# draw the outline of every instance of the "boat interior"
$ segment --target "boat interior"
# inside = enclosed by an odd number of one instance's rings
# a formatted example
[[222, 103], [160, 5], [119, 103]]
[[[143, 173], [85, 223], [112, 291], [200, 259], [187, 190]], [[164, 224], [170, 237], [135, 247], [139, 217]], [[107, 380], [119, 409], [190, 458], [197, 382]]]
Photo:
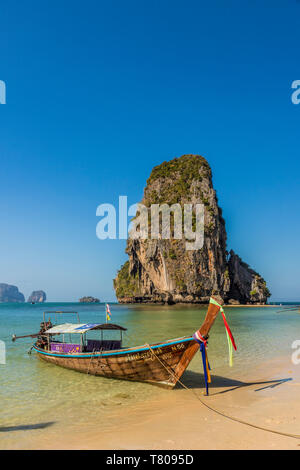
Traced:
[[58, 339], [51, 339], [49, 342], [48, 350], [55, 352], [63, 352], [67, 353], [76, 352], [91, 352], [108, 351], [120, 349], [122, 348], [122, 340], [102, 340], [88, 339], [85, 341], [78, 342], [70, 340], [67, 342], [62, 341]]
[[[122, 335], [127, 329], [119, 325], [111, 323], [97, 324], [99, 323], [80, 323], [77, 312], [44, 312], [44, 320], [43, 324], [49, 327], [42, 332], [42, 340], [39, 346], [49, 351], [67, 353], [96, 352], [116, 350], [122, 348]], [[46, 321], [46, 315], [53, 314], [57, 315], [59, 313], [72, 313], [77, 315], [77, 323], [72, 323], [52, 324], [51, 317]], [[117, 333], [118, 338], [115, 337]]]

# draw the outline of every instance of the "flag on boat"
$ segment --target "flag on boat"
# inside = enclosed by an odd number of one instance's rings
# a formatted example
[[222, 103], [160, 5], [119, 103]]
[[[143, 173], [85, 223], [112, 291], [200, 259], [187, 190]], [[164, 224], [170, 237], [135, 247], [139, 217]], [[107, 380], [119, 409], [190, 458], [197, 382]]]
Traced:
[[109, 304], [106, 304], [106, 319], [108, 322], [111, 318], [111, 314]]

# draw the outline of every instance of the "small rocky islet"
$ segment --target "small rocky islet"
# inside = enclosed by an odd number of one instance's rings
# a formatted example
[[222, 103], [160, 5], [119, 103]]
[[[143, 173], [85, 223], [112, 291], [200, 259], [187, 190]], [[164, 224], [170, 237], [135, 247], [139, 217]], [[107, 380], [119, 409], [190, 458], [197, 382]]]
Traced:
[[[12, 285], [4, 283], [0, 283], [0, 303], [24, 303], [25, 299], [24, 295], [20, 292], [17, 286]], [[30, 303], [41, 303], [46, 301], [46, 293], [41, 290], [33, 291], [26, 302]]]
[[1, 303], [6, 302], [11, 303], [9, 302], [13, 302], [20, 303], [25, 302], [25, 298], [23, 294], [19, 291], [18, 287], [4, 283], [0, 283], [0, 301]]
[[31, 295], [29, 297], [27, 301], [29, 303], [42, 303], [46, 301], [46, 294], [43, 290], [39, 290], [37, 291], [33, 291]]
[[270, 294], [264, 279], [232, 250], [227, 251], [225, 223], [212, 181], [212, 171], [206, 159], [198, 155], [184, 155], [154, 167], [145, 187], [142, 202], [149, 210], [152, 204], [180, 204], [181, 208], [186, 204], [202, 203], [204, 207], [204, 243], [202, 249], [189, 251], [185, 249], [185, 236], [181, 239], [165, 239], [139, 239], [128, 239], [126, 249], [129, 259], [119, 270], [113, 282], [117, 298], [120, 303], [207, 303], [212, 293], [220, 295], [227, 304], [266, 304]]
[[90, 296], [85, 296], [79, 299], [80, 304], [81, 303], [100, 303], [100, 299]]

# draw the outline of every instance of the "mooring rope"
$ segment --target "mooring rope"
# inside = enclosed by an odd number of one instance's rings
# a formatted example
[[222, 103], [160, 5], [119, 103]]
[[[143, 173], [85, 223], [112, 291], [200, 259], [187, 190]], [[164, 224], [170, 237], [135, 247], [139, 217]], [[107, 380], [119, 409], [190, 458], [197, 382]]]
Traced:
[[296, 439], [300, 439], [300, 435], [287, 433], [270, 429], [244, 421], [240, 419], [226, 414], [214, 408], [206, 403], [191, 389], [184, 385], [181, 381], [176, 375], [173, 370], [166, 366], [163, 362], [155, 353], [149, 344], [147, 345], [152, 353], [158, 360], [161, 364], [167, 371], [169, 373], [176, 379], [182, 387], [192, 393], [201, 404], [211, 411], [223, 417], [228, 419], [248, 426], [254, 428], [264, 431]]
[[90, 360], [87, 372], [87, 376], [89, 373], [89, 372], [92, 361], [94, 357], [95, 351], [95, 349], [92, 350], [94, 351], [92, 351]]

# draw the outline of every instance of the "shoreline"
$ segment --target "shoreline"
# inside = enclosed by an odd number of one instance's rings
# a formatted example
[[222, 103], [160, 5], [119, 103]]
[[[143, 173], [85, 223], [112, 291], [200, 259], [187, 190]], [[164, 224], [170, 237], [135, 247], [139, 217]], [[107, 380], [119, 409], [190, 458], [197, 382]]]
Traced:
[[[284, 307], [284, 305], [276, 304], [277, 305], [263, 304], [228, 304], [224, 304], [223, 307], [229, 307], [227, 308], [236, 307], [246, 307], [255, 308], [255, 307], [259, 308], [276, 307], [276, 308], [280, 307]], [[293, 307], [293, 305], [290, 306]], [[297, 305], [296, 306], [297, 308]]]
[[[178, 385], [171, 391], [143, 383], [108, 379], [79, 373], [39, 361], [35, 355], [28, 356], [23, 345], [9, 344], [7, 365], [1, 389], [2, 406], [0, 433], [0, 449], [101, 449], [105, 450], [142, 449], [160, 449], [164, 450], [197, 449], [295, 448], [295, 441], [289, 438], [257, 429], [226, 418], [205, 406], [253, 425], [293, 434], [300, 434], [300, 404], [298, 396], [300, 383], [300, 366], [292, 365], [293, 343], [299, 336], [299, 316], [294, 311], [283, 315], [274, 314], [278, 308], [265, 309], [242, 307], [236, 311], [226, 307], [234, 328], [233, 332], [238, 341], [238, 352], [234, 360], [234, 366], [230, 369], [227, 358], [227, 343], [222, 320], [216, 322], [208, 351], [212, 367], [212, 380], [209, 397], [204, 396], [204, 382], [201, 355], [197, 354], [181, 379], [187, 390]], [[116, 321], [125, 313], [130, 333], [126, 341], [130, 342], [139, 338], [142, 345], [149, 335], [153, 341], [160, 341], [160, 336], [176, 338], [179, 334], [190, 334], [192, 325], [197, 326], [206, 309], [178, 306], [173, 309], [154, 307], [120, 308]], [[15, 308], [16, 315], [5, 324], [3, 331], [9, 331], [10, 325], [19, 323], [19, 310]], [[29, 327], [34, 328], [37, 316], [30, 313], [25, 317]], [[90, 317], [89, 311], [85, 313], [84, 321], [97, 321], [97, 310]]]
[[190, 390], [186, 390], [178, 386], [173, 390], [160, 395], [153, 393], [152, 397], [144, 402], [134, 403], [124, 407], [117, 407], [104, 422], [94, 422], [91, 416], [91, 427], [78, 426], [74, 432], [60, 423], [54, 433], [47, 435], [47, 431], [32, 431], [27, 443], [23, 441], [19, 448], [34, 449], [80, 449], [84, 450], [101, 449], [110, 450], [155, 449], [159, 450], [202, 449], [296, 449], [300, 444], [300, 440], [253, 428], [221, 416], [205, 407], [198, 398], [215, 410], [254, 425], [285, 433], [300, 434], [300, 404], [298, 398], [298, 392], [300, 384], [300, 366], [293, 365], [289, 357], [277, 357], [258, 365], [236, 376], [233, 369], [231, 377], [223, 377], [218, 369], [213, 376], [209, 397], [204, 396], [203, 377], [197, 377], [195, 382], [195, 374], [187, 371], [183, 377], [183, 382]]
[[[80, 441], [66, 444], [74, 449], [81, 445], [85, 449], [156, 449], [167, 450], [190, 449], [296, 449], [300, 442], [299, 440], [250, 427], [223, 417], [204, 407], [196, 397], [197, 395], [206, 403], [217, 410], [253, 424], [281, 432], [300, 434], [297, 424], [300, 420], [300, 408], [295, 385], [300, 385], [300, 367], [293, 366], [293, 376], [298, 379], [293, 384], [286, 359], [281, 357], [261, 365], [244, 375], [243, 380], [227, 379], [212, 376], [211, 396], [207, 397], [203, 395], [203, 389], [195, 388], [187, 390], [178, 388], [160, 400], [154, 399], [144, 404], [140, 404], [136, 407], [132, 406], [118, 417], [118, 424], [112, 424], [112, 429], [99, 433], [95, 436], [87, 434]], [[265, 373], [267, 364], [269, 368], [268, 374]]]
[[[170, 307], [181, 306], [199, 306], [203, 307], [208, 308], [209, 303], [191, 302], [178, 302], [171, 304], [166, 303], [150, 302], [117, 302], [116, 305], [123, 305], [136, 306], [134, 305], [145, 306], [147, 305], [152, 306], [166, 306]], [[296, 304], [290, 304], [286, 305], [276, 304], [272, 305], [268, 304], [223, 304], [223, 307], [229, 308], [234, 307], [260, 308], [271, 307], [277, 308], [280, 307], [300, 307], [300, 305]]]

